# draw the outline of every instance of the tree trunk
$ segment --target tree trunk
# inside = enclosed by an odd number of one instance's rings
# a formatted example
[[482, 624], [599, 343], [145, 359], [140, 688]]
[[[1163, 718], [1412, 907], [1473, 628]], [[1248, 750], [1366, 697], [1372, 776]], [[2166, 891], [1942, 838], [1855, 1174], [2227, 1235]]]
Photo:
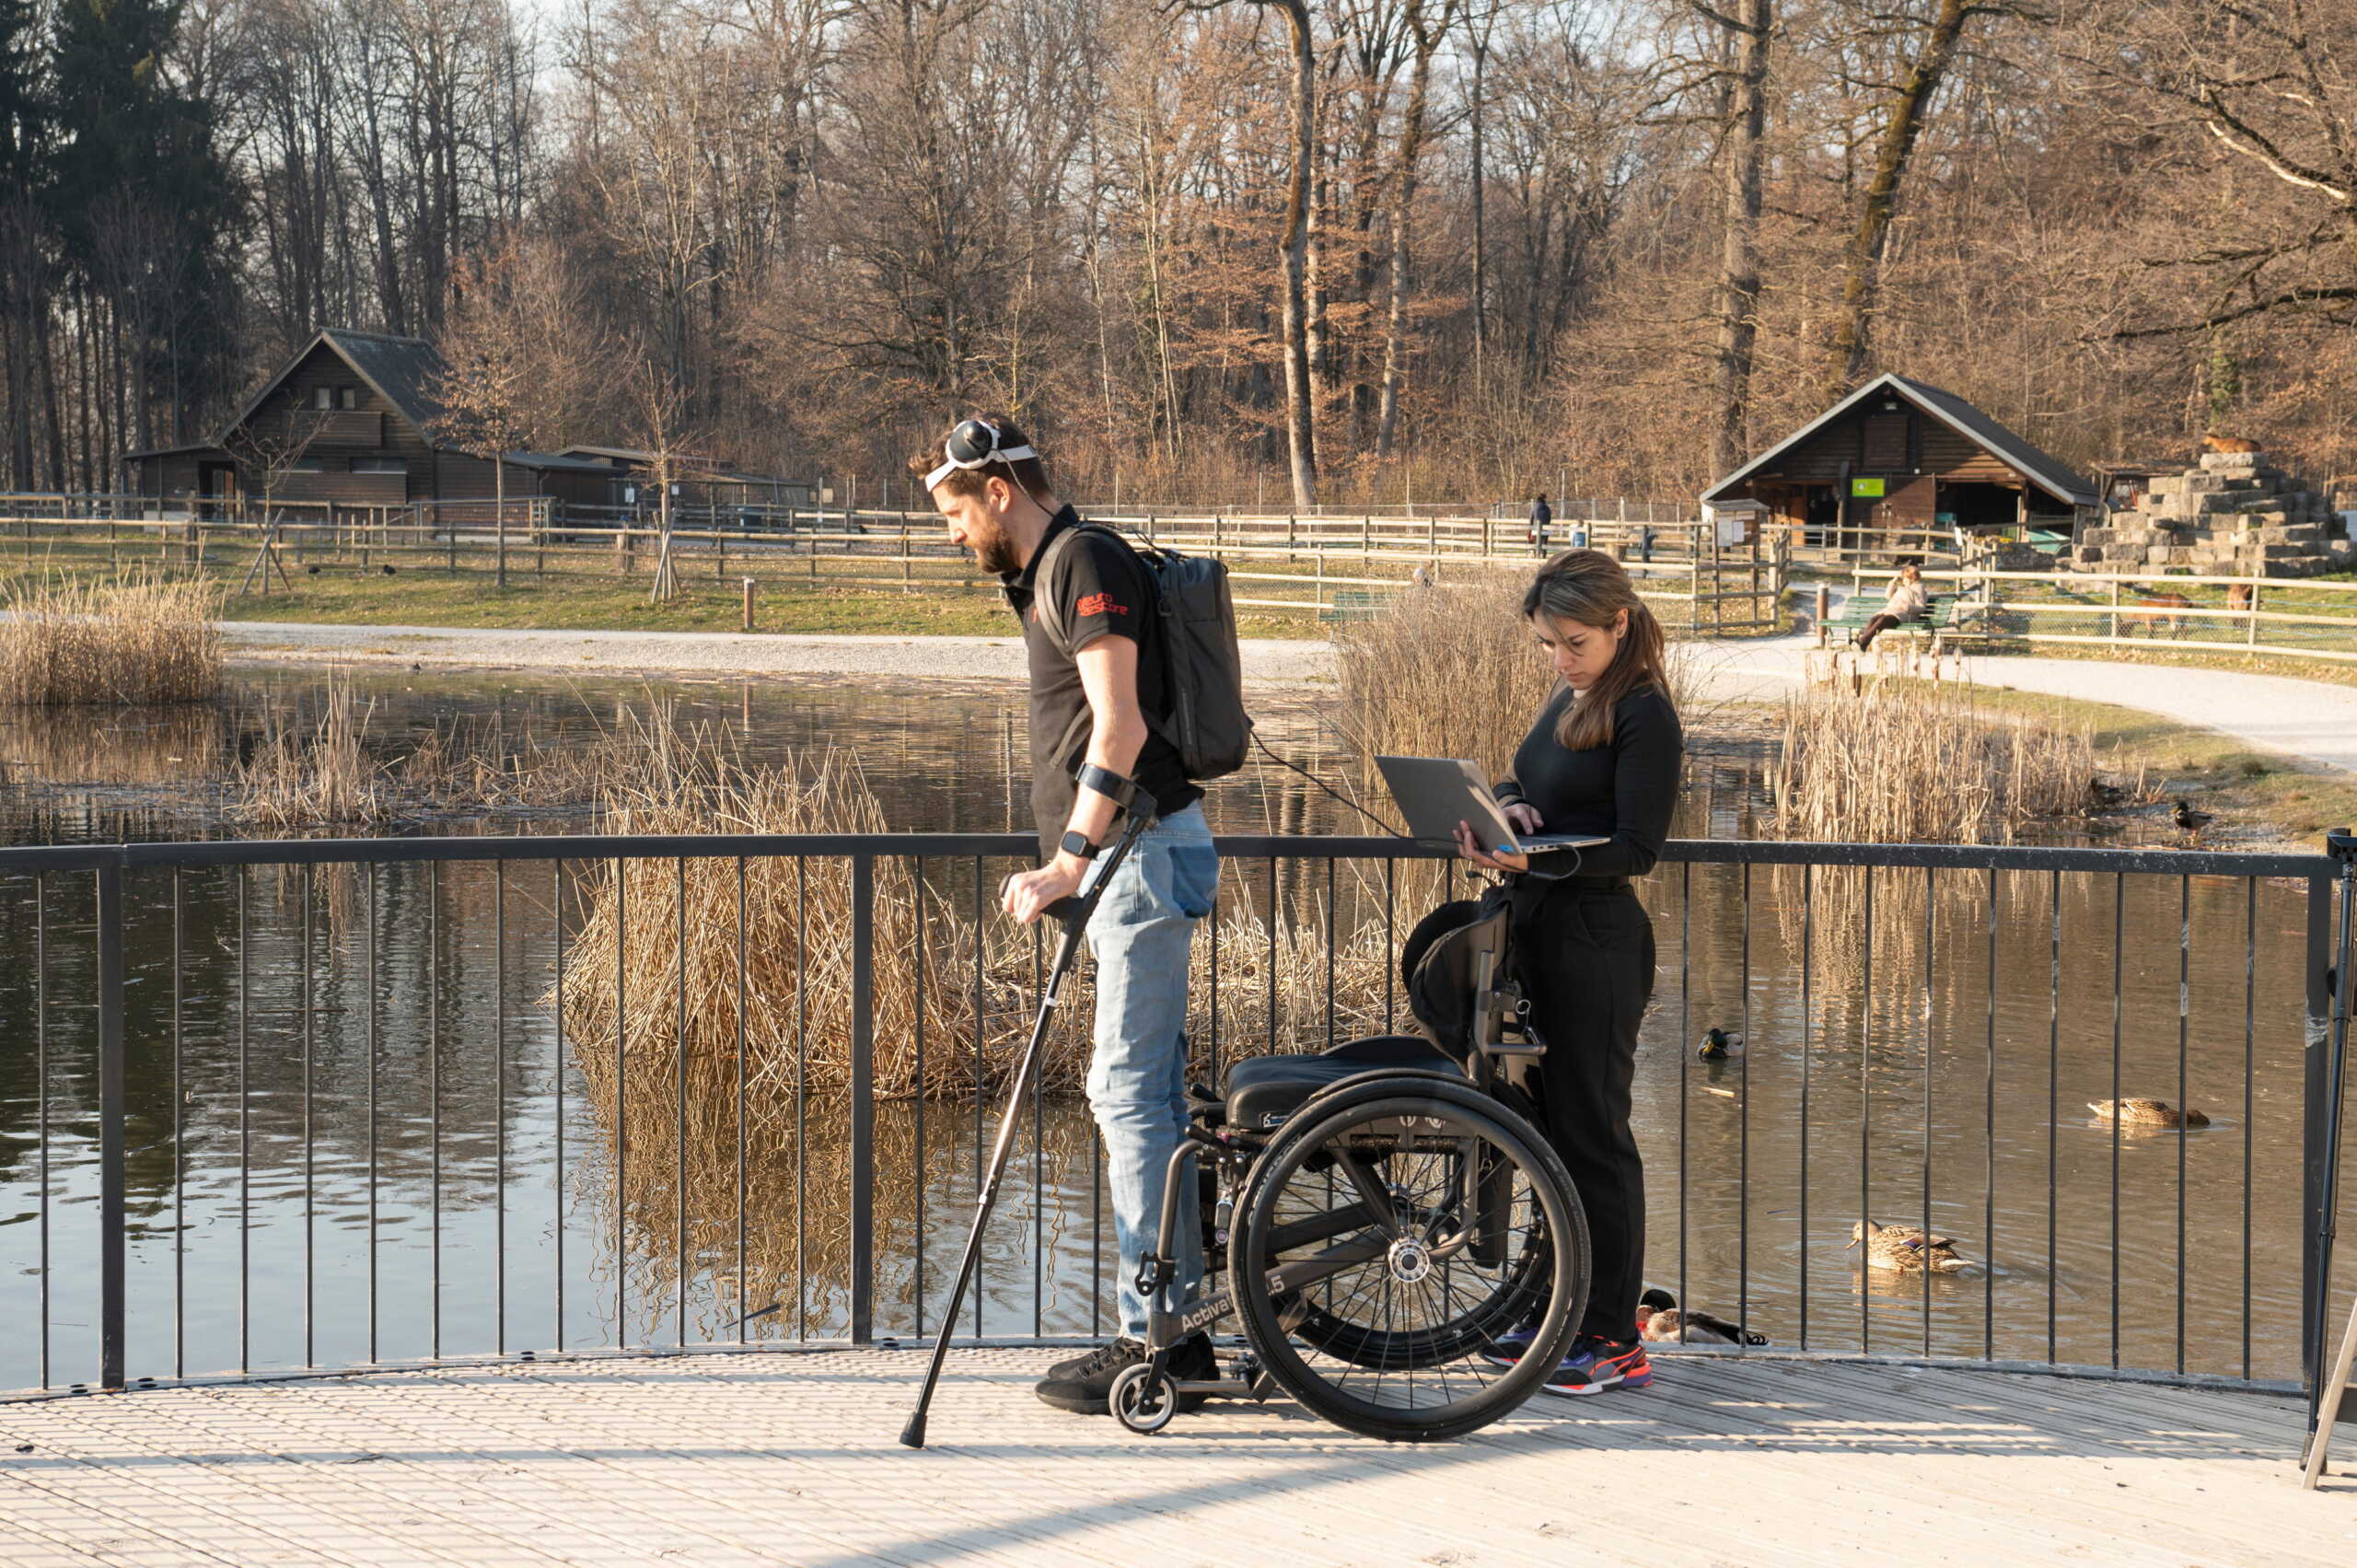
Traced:
[[1394, 447], [1404, 366], [1411, 264], [1411, 219], [1426, 124], [1431, 62], [1441, 38], [1438, 29], [1426, 29], [1420, 6], [1411, 11], [1410, 22], [1416, 38], [1410, 95], [1401, 131], [1399, 157], [1392, 216], [1389, 291], [1376, 438], [1377, 459], [1389, 459]]
[[1288, 444], [1295, 505], [1305, 508], [1316, 505], [1317, 466], [1306, 339], [1306, 276], [1308, 225], [1308, 185], [1313, 161], [1315, 57], [1307, 0], [1260, 0], [1283, 10], [1292, 47], [1291, 163], [1286, 215], [1279, 244], [1283, 287], [1282, 307]]
[[1939, 9], [1898, 88], [1884, 129], [1875, 165], [1846, 255], [1842, 299], [1837, 314], [1826, 401], [1837, 400], [1862, 380], [1872, 361], [1872, 316], [1876, 307], [1880, 267], [1886, 250], [1896, 201], [1932, 103], [1954, 59], [1960, 37], [1975, 8], [1973, 0], [1940, 0]]
[[1735, 58], [1723, 146], [1723, 231], [1715, 388], [1718, 419], [1713, 439], [1713, 473], [1720, 477], [1738, 468], [1747, 452], [1747, 412], [1758, 325], [1758, 304], [1760, 286], [1758, 234], [1762, 207], [1762, 164], [1770, 43], [1774, 23], [1773, 0], [1736, 0], [1734, 32]]
[[1470, 111], [1470, 187], [1473, 252], [1473, 343], [1476, 388], [1483, 386], [1487, 350], [1487, 310], [1488, 297], [1485, 212], [1485, 155], [1483, 127], [1485, 59], [1490, 49], [1486, 25], [1471, 42], [1473, 62]]

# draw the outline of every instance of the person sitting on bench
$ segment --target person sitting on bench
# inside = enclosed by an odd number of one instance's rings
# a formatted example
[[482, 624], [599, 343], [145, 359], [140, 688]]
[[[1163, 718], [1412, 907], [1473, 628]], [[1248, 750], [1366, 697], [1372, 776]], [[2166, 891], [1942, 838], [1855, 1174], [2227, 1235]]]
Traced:
[[1882, 610], [1871, 617], [1854, 637], [1855, 645], [1862, 651], [1867, 649], [1877, 635], [1892, 626], [1919, 618], [1929, 606], [1929, 594], [1922, 582], [1920, 565], [1910, 561], [1901, 565]]

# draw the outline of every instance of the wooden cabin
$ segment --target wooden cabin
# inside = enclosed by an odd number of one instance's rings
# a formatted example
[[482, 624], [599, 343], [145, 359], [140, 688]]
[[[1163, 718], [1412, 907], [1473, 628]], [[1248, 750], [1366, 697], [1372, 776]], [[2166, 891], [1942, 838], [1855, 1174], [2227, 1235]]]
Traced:
[[[125, 457], [127, 491], [198, 510], [235, 508], [245, 498], [260, 498], [270, 469], [277, 471], [272, 494], [281, 501], [364, 508], [396, 507], [420, 502], [489, 501], [495, 494], [492, 461], [459, 451], [434, 433], [442, 408], [433, 392], [445, 369], [439, 354], [426, 341], [329, 327], [269, 378], [213, 441], [134, 452]], [[617, 463], [601, 454], [627, 449], [578, 447], [554, 452], [513, 451], [501, 459], [508, 498], [550, 497], [564, 508], [617, 505]], [[732, 475], [748, 489], [777, 482]]]
[[2025, 528], [2065, 531], [2100, 503], [2094, 484], [1962, 399], [1922, 382], [1887, 373], [1860, 388], [1814, 420], [1703, 491], [1704, 505], [1756, 500], [1808, 544], [1847, 550], [1906, 549], [1908, 543], [1952, 547], [1959, 529], [1970, 534]]

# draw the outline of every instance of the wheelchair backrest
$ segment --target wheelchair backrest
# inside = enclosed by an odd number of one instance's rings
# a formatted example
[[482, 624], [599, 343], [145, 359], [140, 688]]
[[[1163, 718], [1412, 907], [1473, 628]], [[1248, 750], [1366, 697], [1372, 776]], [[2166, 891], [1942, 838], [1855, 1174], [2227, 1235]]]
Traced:
[[1480, 900], [1455, 900], [1434, 911], [1412, 931], [1402, 949], [1403, 978], [1411, 1014], [1437, 1045], [1470, 1067], [1481, 1043], [1498, 1044], [1504, 1030], [1519, 1023], [1512, 1015], [1515, 992], [1511, 982], [1510, 914], [1501, 889], [1495, 889]]

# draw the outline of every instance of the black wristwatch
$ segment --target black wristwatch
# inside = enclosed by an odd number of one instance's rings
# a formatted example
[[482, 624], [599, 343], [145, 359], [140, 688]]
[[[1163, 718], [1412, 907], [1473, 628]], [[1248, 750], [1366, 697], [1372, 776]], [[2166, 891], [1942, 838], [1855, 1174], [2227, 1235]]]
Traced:
[[1067, 830], [1061, 841], [1059, 847], [1061, 852], [1072, 854], [1084, 861], [1092, 861], [1098, 854], [1100, 846], [1091, 842], [1077, 830]]

